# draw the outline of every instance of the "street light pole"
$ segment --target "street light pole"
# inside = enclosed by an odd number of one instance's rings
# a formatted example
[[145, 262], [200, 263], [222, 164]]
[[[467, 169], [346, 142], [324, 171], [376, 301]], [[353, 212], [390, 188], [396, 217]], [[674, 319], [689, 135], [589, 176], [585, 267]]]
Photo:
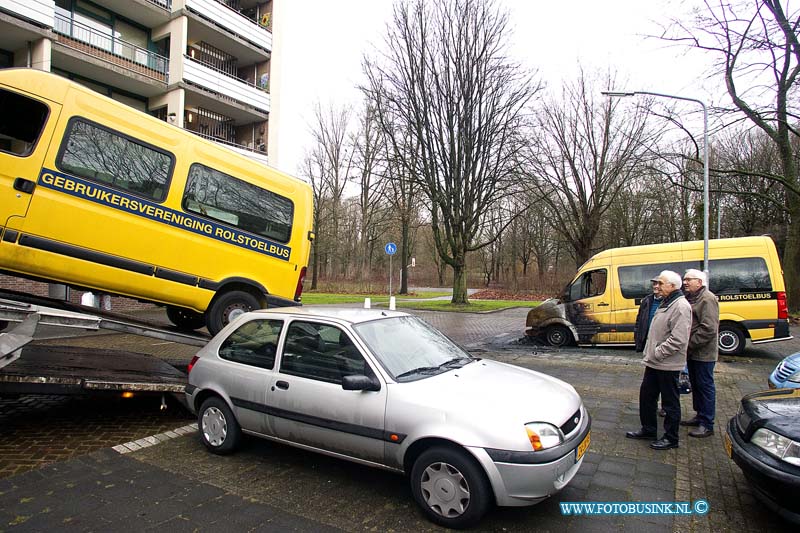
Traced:
[[703, 181], [703, 203], [704, 207], [703, 228], [704, 250], [703, 270], [708, 276], [709, 268], [709, 180], [708, 155], [708, 114], [706, 104], [702, 101], [697, 99], [668, 94], [646, 91], [602, 91], [603, 95], [611, 97], [630, 97], [638, 95], [647, 95], [673, 99], [693, 102], [701, 105], [703, 110], [704, 126], [703, 159], [704, 174]]

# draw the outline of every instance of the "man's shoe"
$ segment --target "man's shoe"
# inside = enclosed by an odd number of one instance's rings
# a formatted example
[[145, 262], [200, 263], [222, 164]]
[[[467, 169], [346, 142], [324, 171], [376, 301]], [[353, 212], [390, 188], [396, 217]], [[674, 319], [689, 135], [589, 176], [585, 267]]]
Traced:
[[648, 433], [641, 429], [637, 431], [629, 431], [626, 433], [626, 437], [631, 439], [646, 440], [654, 440], [658, 437], [654, 434]]
[[666, 450], [679, 447], [679, 444], [676, 442], [673, 443], [666, 438], [662, 438], [651, 443], [650, 446], [652, 449], [659, 450]]
[[709, 437], [713, 435], [713, 430], [706, 427], [700, 424], [697, 428], [688, 432], [688, 436], [699, 438], [704, 438]]
[[696, 427], [700, 426], [700, 421], [697, 416], [694, 416], [694, 417], [688, 420], [682, 421], [680, 423], [681, 426], [685, 426]]
[[661, 407], [658, 411], [658, 416], [663, 417], [667, 416], [666, 415], [666, 411], [662, 408]]

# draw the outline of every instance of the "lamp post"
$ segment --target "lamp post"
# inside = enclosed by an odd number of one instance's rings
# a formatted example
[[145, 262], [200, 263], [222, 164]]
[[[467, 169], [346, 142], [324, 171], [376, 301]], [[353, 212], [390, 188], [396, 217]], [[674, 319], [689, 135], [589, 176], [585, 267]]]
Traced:
[[603, 95], [611, 97], [630, 97], [638, 95], [647, 95], [673, 99], [693, 102], [701, 105], [703, 110], [704, 127], [703, 158], [704, 173], [703, 180], [703, 206], [704, 204], [703, 228], [704, 250], [703, 270], [708, 276], [709, 268], [708, 262], [709, 260], [709, 181], [708, 158], [708, 114], [706, 104], [702, 101], [697, 99], [668, 94], [645, 91], [602, 91]]

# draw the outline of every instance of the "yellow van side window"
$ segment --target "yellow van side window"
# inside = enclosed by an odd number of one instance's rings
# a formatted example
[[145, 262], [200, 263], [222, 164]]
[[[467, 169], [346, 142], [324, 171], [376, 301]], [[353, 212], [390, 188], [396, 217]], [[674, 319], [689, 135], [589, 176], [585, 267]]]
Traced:
[[292, 201], [265, 189], [200, 164], [193, 164], [190, 169], [183, 201], [183, 209], [222, 222], [251, 233], [257, 234], [284, 244], [290, 240], [294, 208]]
[[59, 168], [66, 172], [95, 181], [108, 184], [114, 187], [157, 201], [163, 200], [167, 190], [173, 158], [167, 153], [145, 145], [113, 131], [78, 119], [74, 119], [69, 122], [64, 143], [58, 163]]
[[0, 90], [0, 137], [0, 150], [14, 154], [24, 156], [30, 154], [44, 127], [48, 114], [48, 107], [37, 101], [6, 90]]

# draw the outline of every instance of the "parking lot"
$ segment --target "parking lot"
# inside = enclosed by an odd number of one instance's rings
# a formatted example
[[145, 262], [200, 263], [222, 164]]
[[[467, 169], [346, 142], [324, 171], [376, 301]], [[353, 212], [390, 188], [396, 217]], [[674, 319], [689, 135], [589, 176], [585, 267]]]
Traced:
[[[160, 398], [100, 401], [84, 398], [26, 397], [0, 400], [0, 531], [64, 528], [82, 530], [167, 528], [177, 530], [348, 530], [412, 531], [437, 530], [417, 511], [405, 478], [257, 439], [247, 439], [239, 453], [225, 457], [211, 455], [203, 447], [186, 412], [170, 399], [167, 410], [159, 410]], [[780, 358], [800, 349], [797, 340], [749, 348], [743, 357], [725, 358], [717, 365], [717, 425], [712, 439], [690, 439], [682, 427], [680, 448], [664, 452], [653, 451], [645, 442], [624, 439], [624, 431], [638, 428], [638, 391], [642, 368], [632, 349], [555, 349], [519, 341], [526, 311], [520, 309], [487, 314], [418, 313], [474, 354], [551, 374], [572, 384], [581, 395], [593, 418], [592, 445], [582, 468], [569, 486], [553, 498], [534, 507], [493, 509], [481, 524], [481, 531], [555, 531], [567, 528], [592, 531], [644, 530], [649, 531], [789, 531], [789, 526], [774, 517], [754, 498], [739, 468], [726, 456], [722, 443], [724, 424], [735, 413], [742, 395], [765, 388], [767, 376]], [[559, 502], [597, 501], [602, 502], [692, 501], [707, 499], [710, 509], [707, 515], [579, 517], [561, 516]], [[196, 349], [134, 336], [113, 334], [45, 342], [134, 350], [159, 356], [178, 366], [186, 363]], [[690, 397], [683, 396], [684, 416], [690, 415]]]

